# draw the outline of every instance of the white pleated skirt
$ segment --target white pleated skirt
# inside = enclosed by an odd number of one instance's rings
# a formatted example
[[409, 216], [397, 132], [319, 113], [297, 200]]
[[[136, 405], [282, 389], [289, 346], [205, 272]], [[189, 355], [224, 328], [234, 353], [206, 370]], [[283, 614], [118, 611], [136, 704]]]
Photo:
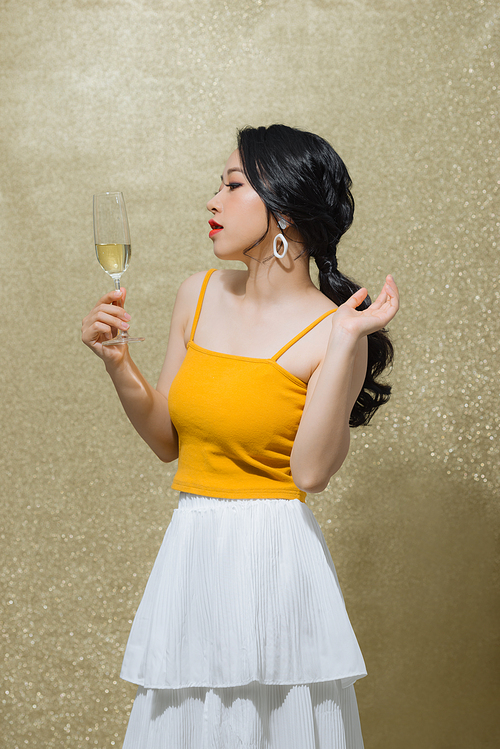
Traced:
[[344, 604], [333, 562], [318, 524], [308, 506], [298, 500], [274, 499], [222, 499], [181, 494], [178, 508], [174, 511], [132, 626], [120, 677], [139, 685], [123, 749], [362, 749], [363, 745], [353, 683], [366, 674], [365, 665]]

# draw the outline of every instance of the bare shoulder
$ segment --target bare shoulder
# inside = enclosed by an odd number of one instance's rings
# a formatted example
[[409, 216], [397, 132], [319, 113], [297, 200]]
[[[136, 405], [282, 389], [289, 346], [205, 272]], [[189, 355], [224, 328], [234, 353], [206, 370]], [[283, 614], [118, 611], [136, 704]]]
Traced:
[[186, 278], [181, 284], [178, 290], [176, 300], [176, 306], [178, 302], [182, 305], [189, 304], [194, 300], [195, 306], [200, 293], [202, 285], [208, 271], [200, 271]]
[[[298, 314], [304, 322], [312, 322], [329, 312], [334, 312], [338, 308], [335, 303], [318, 289], [311, 284], [306, 293], [296, 300], [295, 304]], [[331, 327], [331, 319], [330, 317], [325, 320], [325, 324], [320, 323], [317, 333], [321, 332], [320, 337]]]
[[173, 331], [180, 331], [182, 336], [187, 328], [190, 320], [192, 321], [197, 302], [206, 272], [198, 272], [189, 277], [182, 282], [177, 292], [171, 320], [171, 336]]
[[[214, 271], [210, 281], [210, 285], [223, 285], [229, 288], [236, 288], [243, 283], [248, 275], [246, 271], [234, 269], [210, 269]], [[182, 282], [179, 288], [177, 296], [183, 299], [188, 299], [194, 296], [197, 301], [204, 280], [209, 270], [204, 270], [191, 275]]]
[[[180, 286], [177, 293], [172, 320], [172, 324], [182, 330], [185, 343], [187, 343], [194, 319], [197, 305], [201, 292], [204, 281], [209, 271], [202, 271], [194, 274], [185, 279]], [[220, 282], [220, 277], [226, 273], [226, 271], [217, 270], [211, 275], [209, 288], [214, 285], [218, 286]]]
[[322, 314], [328, 311], [335, 310], [339, 307], [333, 301], [322, 292], [315, 287], [311, 292], [311, 301], [314, 301], [314, 307], [320, 311], [319, 314]]
[[[194, 312], [200, 295], [203, 283], [209, 271], [202, 271], [194, 274], [185, 279], [181, 284], [177, 293], [174, 309], [174, 314], [178, 316], [182, 316], [186, 318], [194, 316]], [[218, 276], [220, 272], [216, 272], [212, 275]]]
[[302, 331], [306, 333], [280, 357], [280, 364], [304, 382], [310, 382], [313, 389], [315, 382], [312, 373], [318, 373], [325, 357], [332, 328], [332, 321], [338, 306], [312, 284], [301, 295], [297, 294], [288, 316], [289, 326], [283, 336], [283, 340], [290, 340]]

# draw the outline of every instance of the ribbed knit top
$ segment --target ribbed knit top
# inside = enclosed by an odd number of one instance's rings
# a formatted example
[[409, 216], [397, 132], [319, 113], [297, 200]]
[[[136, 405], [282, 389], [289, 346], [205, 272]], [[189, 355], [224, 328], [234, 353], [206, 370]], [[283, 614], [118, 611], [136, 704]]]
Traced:
[[171, 386], [168, 399], [170, 415], [179, 437], [179, 455], [178, 468], [172, 487], [188, 493], [220, 498], [297, 498], [304, 501], [306, 494], [294, 484], [290, 467], [290, 456], [303, 411], [308, 385], [279, 365], [277, 360], [293, 345], [334, 310], [326, 312], [291, 340], [270, 359], [253, 358], [220, 353], [200, 347], [193, 341], [208, 282], [215, 268], [205, 276], [198, 302], [185, 358]]

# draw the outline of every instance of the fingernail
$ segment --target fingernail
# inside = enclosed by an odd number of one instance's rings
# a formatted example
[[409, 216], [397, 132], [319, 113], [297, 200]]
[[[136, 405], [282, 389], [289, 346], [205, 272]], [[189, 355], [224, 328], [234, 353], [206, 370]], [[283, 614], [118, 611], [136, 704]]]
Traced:
[[115, 290], [113, 295], [114, 295], [115, 298], [117, 298], [121, 296], [121, 290]]
[[129, 329], [130, 326], [126, 323], [123, 323], [122, 326], [123, 329], [125, 330]]
[[125, 320], [130, 320], [131, 318], [130, 314], [126, 313], [124, 315]]

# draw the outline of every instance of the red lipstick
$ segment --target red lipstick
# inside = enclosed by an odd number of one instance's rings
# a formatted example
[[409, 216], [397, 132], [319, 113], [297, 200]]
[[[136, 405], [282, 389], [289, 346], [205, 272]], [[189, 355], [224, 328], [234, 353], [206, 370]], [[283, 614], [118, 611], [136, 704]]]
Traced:
[[209, 233], [209, 238], [211, 238], [221, 231], [224, 228], [213, 219], [210, 219], [209, 222], [208, 222], [212, 230]]

